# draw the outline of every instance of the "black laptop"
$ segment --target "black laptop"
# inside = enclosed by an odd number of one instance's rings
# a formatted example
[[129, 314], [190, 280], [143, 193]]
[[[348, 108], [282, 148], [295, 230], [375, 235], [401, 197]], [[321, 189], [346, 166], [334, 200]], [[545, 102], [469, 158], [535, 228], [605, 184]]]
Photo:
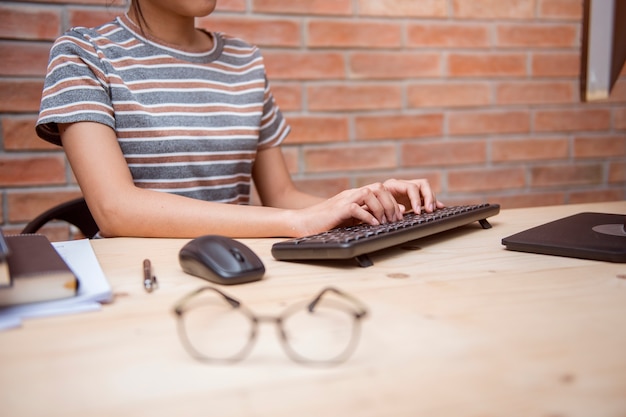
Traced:
[[509, 250], [604, 261], [626, 263], [626, 214], [616, 214], [584, 212], [534, 227], [502, 239], [502, 243]]

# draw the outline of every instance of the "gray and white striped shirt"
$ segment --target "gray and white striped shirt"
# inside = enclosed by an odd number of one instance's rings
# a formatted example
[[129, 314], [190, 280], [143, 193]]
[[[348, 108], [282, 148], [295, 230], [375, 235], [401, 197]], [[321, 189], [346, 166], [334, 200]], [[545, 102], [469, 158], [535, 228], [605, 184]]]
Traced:
[[140, 187], [183, 195], [210, 201], [245, 204], [249, 203], [251, 172], [257, 150], [279, 145], [288, 134], [289, 128], [272, 96], [266, 76], [262, 57], [258, 49], [238, 39], [213, 32], [214, 48], [206, 53], [191, 53], [165, 45], [142, 34], [125, 14], [109, 23], [93, 29], [74, 28], [58, 39], [52, 48], [36, 130], [39, 136], [53, 143], [61, 144], [57, 124], [87, 121], [102, 123], [114, 129], [136, 185]]

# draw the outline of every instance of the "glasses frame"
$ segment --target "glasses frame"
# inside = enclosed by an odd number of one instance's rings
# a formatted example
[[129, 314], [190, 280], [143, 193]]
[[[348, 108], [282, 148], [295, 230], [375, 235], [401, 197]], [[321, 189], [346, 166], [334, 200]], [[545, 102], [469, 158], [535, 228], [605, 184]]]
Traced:
[[[258, 315], [254, 313], [238, 300], [215, 287], [209, 286], [204, 286], [186, 295], [175, 304], [173, 311], [176, 318], [178, 335], [184, 347], [191, 356], [200, 361], [215, 363], [233, 363], [241, 361], [249, 355], [253, 348], [258, 336], [260, 323], [275, 323], [277, 329], [281, 346], [289, 358], [297, 363], [313, 365], [331, 365], [343, 362], [351, 356], [358, 344], [361, 328], [361, 320], [369, 314], [364, 304], [354, 297], [334, 287], [325, 287], [310, 301], [293, 304], [287, 307], [278, 316]], [[190, 341], [185, 329], [184, 316], [189, 301], [205, 291], [212, 291], [220, 296], [235, 309], [239, 309], [251, 322], [251, 330], [246, 344], [240, 351], [231, 356], [223, 358], [215, 358], [209, 357], [198, 351]], [[329, 293], [334, 294], [349, 302], [341, 305], [353, 318], [351, 338], [345, 349], [334, 357], [326, 360], [318, 360], [307, 358], [301, 355], [291, 347], [283, 324], [287, 318], [297, 311], [302, 311], [303, 304], [309, 312], [313, 312], [318, 303]]]

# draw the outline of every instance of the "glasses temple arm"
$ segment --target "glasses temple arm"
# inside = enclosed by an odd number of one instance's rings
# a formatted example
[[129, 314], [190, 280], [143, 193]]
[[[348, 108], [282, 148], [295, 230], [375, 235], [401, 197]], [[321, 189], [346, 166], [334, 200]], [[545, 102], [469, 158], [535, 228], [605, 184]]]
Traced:
[[334, 287], [325, 287], [315, 298], [312, 302], [308, 304], [307, 308], [309, 312], [313, 312], [316, 306], [321, 300], [323, 296], [327, 293], [331, 292], [351, 302], [356, 306], [358, 310], [355, 314], [357, 318], [361, 318], [367, 315], [367, 309], [364, 304], [354, 297]]
[[176, 315], [182, 315], [184, 305], [192, 298], [205, 291], [209, 290], [213, 291], [217, 293], [221, 296], [234, 308], [240, 308], [241, 302], [217, 289], [217, 288], [209, 286], [205, 286], [198, 289], [188, 294], [176, 303], [173, 310]]

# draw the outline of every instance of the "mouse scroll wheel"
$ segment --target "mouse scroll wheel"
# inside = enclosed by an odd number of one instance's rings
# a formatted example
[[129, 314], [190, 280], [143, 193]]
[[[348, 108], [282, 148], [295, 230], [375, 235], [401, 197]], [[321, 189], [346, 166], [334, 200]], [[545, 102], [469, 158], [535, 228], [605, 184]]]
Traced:
[[245, 259], [239, 250], [235, 249], [231, 249], [230, 251], [233, 255], [235, 259], [241, 263], [245, 263]]

